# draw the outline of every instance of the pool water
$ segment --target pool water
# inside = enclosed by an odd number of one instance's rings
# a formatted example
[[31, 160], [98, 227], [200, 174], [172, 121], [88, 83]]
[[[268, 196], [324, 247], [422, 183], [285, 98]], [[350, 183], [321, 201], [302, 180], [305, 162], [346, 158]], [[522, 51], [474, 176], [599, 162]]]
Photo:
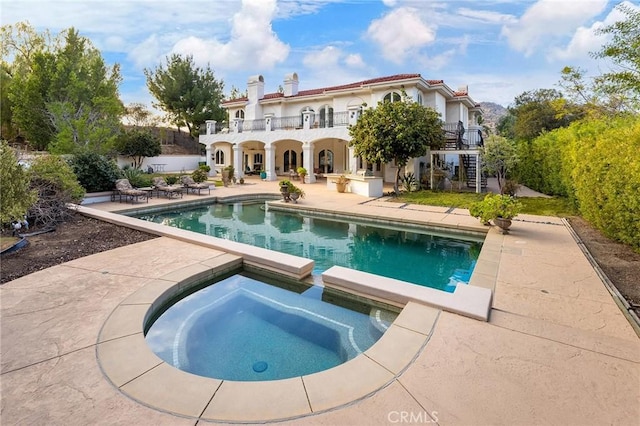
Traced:
[[315, 261], [314, 275], [318, 275], [335, 265], [342, 266], [441, 290], [452, 292], [458, 283], [468, 283], [483, 243], [478, 239], [453, 238], [410, 230], [388, 228], [350, 221], [331, 220], [302, 214], [266, 210], [263, 203], [217, 204], [173, 211], [139, 215], [141, 219], [307, 258]]
[[[270, 285], [245, 273], [232, 276], [189, 295], [171, 306], [151, 325], [146, 334], [146, 342], [156, 354], [168, 363], [184, 371], [202, 376], [228, 380], [245, 381], [275, 380], [306, 375], [337, 366], [362, 353], [377, 341], [398, 314], [360, 302], [336, 301], [341, 297], [315, 286], [300, 285], [295, 291]], [[347, 304], [359, 307], [355, 310], [342, 307]]]

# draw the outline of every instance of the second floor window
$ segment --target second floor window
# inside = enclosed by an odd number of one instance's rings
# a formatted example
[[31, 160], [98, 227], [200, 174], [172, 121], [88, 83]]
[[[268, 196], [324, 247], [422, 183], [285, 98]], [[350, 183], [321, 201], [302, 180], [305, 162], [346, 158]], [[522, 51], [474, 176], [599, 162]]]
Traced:
[[401, 95], [397, 92], [391, 92], [387, 94], [386, 94], [383, 99], [384, 102], [397, 102], [401, 101]]
[[245, 114], [244, 110], [237, 110], [235, 114], [235, 118], [239, 119], [243, 119], [245, 118]]

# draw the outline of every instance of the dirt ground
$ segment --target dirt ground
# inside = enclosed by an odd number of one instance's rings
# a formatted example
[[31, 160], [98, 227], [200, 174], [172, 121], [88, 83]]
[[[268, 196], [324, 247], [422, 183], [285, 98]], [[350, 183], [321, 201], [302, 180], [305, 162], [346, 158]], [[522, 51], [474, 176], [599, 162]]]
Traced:
[[[0, 256], [0, 283], [4, 283], [40, 270], [75, 259], [127, 245], [155, 238], [157, 236], [122, 227], [74, 213], [72, 219], [57, 227], [55, 231], [27, 237], [28, 245], [22, 249]], [[33, 233], [38, 230], [32, 228], [27, 233]]]
[[[151, 239], [155, 236], [75, 214], [71, 220], [59, 226], [55, 231], [28, 237], [29, 245], [12, 253], [2, 255], [0, 259], [0, 283], [4, 283], [31, 273], [84, 256]], [[580, 218], [571, 218], [570, 223], [607, 276], [640, 315], [640, 253], [636, 253], [627, 246], [611, 241]], [[32, 228], [29, 232], [36, 231]]]

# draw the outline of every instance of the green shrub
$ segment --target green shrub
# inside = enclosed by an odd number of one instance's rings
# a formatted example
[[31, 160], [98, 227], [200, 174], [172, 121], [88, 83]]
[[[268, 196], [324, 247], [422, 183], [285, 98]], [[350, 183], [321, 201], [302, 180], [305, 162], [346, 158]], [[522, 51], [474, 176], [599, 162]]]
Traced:
[[203, 182], [207, 180], [207, 173], [202, 169], [200, 168], [194, 171], [193, 171], [191, 175], [194, 181], [197, 183]]
[[120, 172], [115, 161], [109, 159], [94, 152], [83, 152], [72, 157], [70, 164], [81, 186], [88, 192], [93, 192], [108, 191], [113, 189], [116, 181], [120, 176]]
[[209, 173], [211, 169], [211, 167], [207, 165], [206, 164], [206, 163], [201, 164], [199, 163], [198, 169], [201, 170], [202, 170], [206, 173]]
[[479, 218], [481, 222], [486, 223], [498, 217], [506, 219], [511, 219], [518, 215], [522, 209], [522, 204], [514, 198], [508, 195], [494, 194], [491, 193], [486, 195], [483, 200], [472, 204], [469, 209], [471, 216]]
[[165, 180], [169, 185], [173, 185], [177, 183], [179, 179], [178, 176], [174, 175], [167, 175], [165, 176]]
[[122, 177], [128, 179], [131, 185], [138, 188], [148, 186], [151, 181], [150, 175], [145, 175], [140, 169], [132, 168], [127, 166], [122, 169]]

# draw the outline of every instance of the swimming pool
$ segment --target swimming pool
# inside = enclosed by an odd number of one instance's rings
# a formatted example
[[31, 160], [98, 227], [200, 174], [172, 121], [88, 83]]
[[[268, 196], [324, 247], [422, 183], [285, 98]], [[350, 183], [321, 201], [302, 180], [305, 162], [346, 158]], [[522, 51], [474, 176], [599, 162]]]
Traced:
[[258, 381], [282, 379], [307, 375], [334, 367], [356, 357], [373, 345], [396, 318], [397, 312], [350, 298], [320, 287], [272, 279], [244, 272], [231, 276], [197, 291], [173, 303], [149, 326], [145, 338], [148, 345], [160, 358], [177, 368], [196, 375], [233, 381]]
[[423, 231], [360, 223], [350, 220], [328, 219], [305, 214], [270, 211], [264, 208], [264, 203], [246, 203], [219, 203], [170, 211], [137, 215], [141, 219], [307, 258], [315, 261], [314, 275], [318, 275], [335, 265], [342, 266], [441, 290], [452, 292], [459, 283], [468, 283], [482, 245], [481, 238], [446, 237]]

